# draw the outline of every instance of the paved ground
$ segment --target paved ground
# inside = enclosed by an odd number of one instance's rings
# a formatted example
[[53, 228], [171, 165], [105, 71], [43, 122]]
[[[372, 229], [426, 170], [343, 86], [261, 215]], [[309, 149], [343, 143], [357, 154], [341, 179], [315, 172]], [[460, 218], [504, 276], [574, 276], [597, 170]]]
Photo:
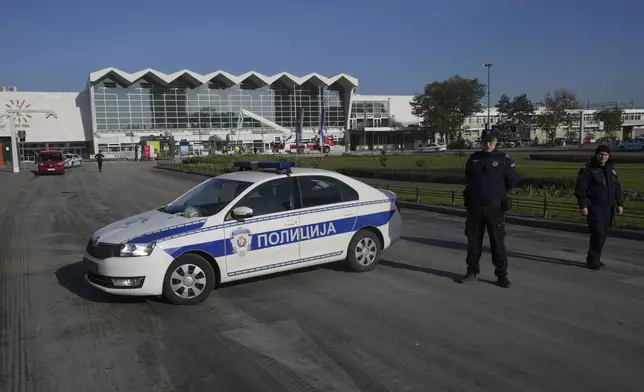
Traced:
[[156, 171], [147, 163], [107, 163], [102, 174], [92, 164], [61, 177], [35, 177], [30, 173], [0, 173], [0, 391], [333, 391], [641, 391], [644, 380], [644, 256], [644, 244], [609, 238], [605, 271], [598, 272], [580, 268], [587, 239], [581, 235], [509, 226], [513, 288], [506, 290], [494, 286], [489, 254], [484, 255], [482, 281], [469, 286], [453, 282], [465, 271], [463, 225], [461, 219], [411, 211], [405, 212], [405, 239], [384, 254], [382, 264], [369, 274], [355, 274], [324, 267], [221, 287], [201, 306], [176, 307], [155, 299], [144, 300], [110, 297], [85, 285], [80, 264], [83, 248], [91, 233], [106, 223], [167, 202], [203, 178]]

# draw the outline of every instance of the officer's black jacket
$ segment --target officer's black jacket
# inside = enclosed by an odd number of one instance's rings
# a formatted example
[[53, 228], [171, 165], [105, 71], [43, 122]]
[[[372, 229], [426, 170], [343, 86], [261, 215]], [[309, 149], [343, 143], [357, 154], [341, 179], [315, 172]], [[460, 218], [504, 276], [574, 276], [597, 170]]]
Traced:
[[502, 201], [506, 199], [506, 193], [516, 186], [517, 178], [515, 164], [508, 154], [494, 150], [493, 152], [479, 151], [471, 154], [466, 164], [465, 175], [466, 173], [467, 186], [464, 192], [465, 202], [466, 205], [471, 205], [498, 201]]
[[100, 153], [95, 155], [95, 159], [98, 161], [102, 161], [104, 159], [104, 155]]
[[623, 194], [617, 171], [609, 160], [603, 167], [594, 157], [590, 162], [586, 164], [579, 170], [576, 182], [575, 193], [578, 203], [580, 209], [591, 207], [608, 207], [623, 206]]

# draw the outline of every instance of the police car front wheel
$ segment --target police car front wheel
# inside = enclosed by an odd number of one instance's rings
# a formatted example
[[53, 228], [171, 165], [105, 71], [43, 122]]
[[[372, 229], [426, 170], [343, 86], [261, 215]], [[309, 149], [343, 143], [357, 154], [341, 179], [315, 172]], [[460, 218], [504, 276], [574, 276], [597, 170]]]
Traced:
[[209, 262], [200, 256], [193, 254], [187, 254], [181, 256], [174, 260], [166, 272], [163, 288], [163, 295], [169, 302], [179, 305], [192, 305], [197, 304], [205, 300], [213, 290], [215, 281], [215, 274], [213, 269]]
[[347, 257], [347, 263], [350, 268], [355, 271], [362, 272], [373, 269], [379, 261], [382, 247], [381, 241], [375, 233], [371, 231], [362, 229], [356, 233], [350, 242]]

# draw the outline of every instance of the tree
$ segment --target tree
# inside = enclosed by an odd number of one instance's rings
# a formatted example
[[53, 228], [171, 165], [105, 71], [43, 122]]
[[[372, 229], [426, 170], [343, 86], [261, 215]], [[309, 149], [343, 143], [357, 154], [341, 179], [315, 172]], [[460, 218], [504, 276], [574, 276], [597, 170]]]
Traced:
[[499, 126], [510, 126], [531, 127], [534, 123], [535, 111], [535, 107], [525, 94], [514, 97], [511, 102], [508, 96], [503, 94], [495, 107], [498, 109], [499, 117]]
[[604, 130], [607, 137], [615, 137], [619, 131], [621, 133], [623, 122], [623, 112], [621, 108], [616, 107], [611, 109], [603, 109], [595, 112], [593, 116], [594, 121], [604, 123]]
[[453, 142], [456, 134], [460, 135], [461, 130], [464, 120], [474, 114], [481, 111], [483, 107], [480, 101], [485, 95], [485, 85], [480, 83], [477, 78], [469, 79], [457, 75], [441, 82], [435, 81], [425, 86], [424, 93], [415, 95], [410, 103], [412, 107], [412, 114], [421, 118], [423, 126], [431, 127], [434, 132], [439, 132], [441, 136], [448, 135], [449, 141]]
[[536, 125], [543, 130], [546, 134], [548, 141], [553, 142], [556, 137], [556, 133], [559, 126], [564, 125], [571, 125], [574, 120], [575, 116], [568, 113], [569, 110], [578, 108], [578, 103], [575, 94], [565, 89], [556, 89], [553, 94], [548, 92], [544, 98], [544, 108], [542, 112], [536, 116]]

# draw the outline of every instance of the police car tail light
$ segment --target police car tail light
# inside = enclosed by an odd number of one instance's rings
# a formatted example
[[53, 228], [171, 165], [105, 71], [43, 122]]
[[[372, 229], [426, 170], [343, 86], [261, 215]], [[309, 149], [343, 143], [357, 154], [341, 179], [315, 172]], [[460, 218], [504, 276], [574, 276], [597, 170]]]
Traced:
[[295, 167], [295, 162], [291, 161], [235, 161], [233, 166], [243, 169], [287, 169]]
[[147, 244], [122, 244], [120, 250], [120, 257], [129, 257], [146, 256], [150, 255], [155, 247], [156, 243], [151, 243]]

